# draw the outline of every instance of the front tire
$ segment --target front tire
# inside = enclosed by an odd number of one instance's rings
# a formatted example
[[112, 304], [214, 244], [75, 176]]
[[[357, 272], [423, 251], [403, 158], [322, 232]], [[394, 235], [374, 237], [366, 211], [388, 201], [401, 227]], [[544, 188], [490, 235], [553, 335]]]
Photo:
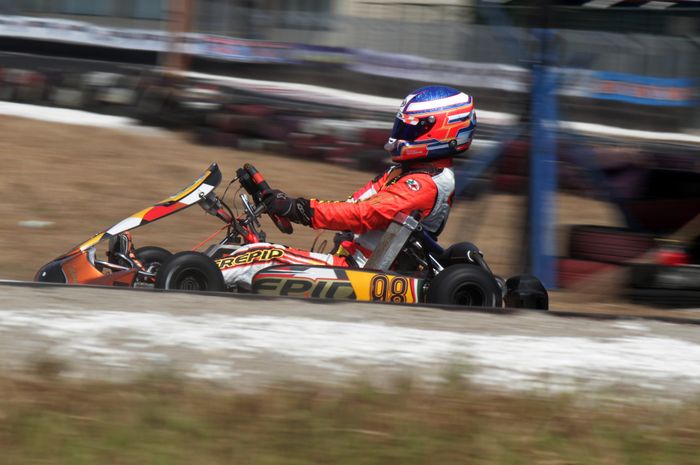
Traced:
[[430, 285], [427, 295], [427, 303], [473, 307], [502, 307], [502, 295], [501, 290], [494, 276], [482, 268], [471, 264], [457, 264], [449, 267], [438, 274]]
[[175, 254], [161, 267], [156, 277], [155, 287], [160, 289], [198, 291], [217, 292], [222, 292], [226, 290], [226, 286], [221, 272], [212, 259], [207, 255], [197, 252], [186, 251]]
[[[134, 252], [135, 257], [141, 264], [146, 272], [157, 274], [161, 266], [172, 257], [173, 254], [169, 251], [163, 248], [155, 246], [147, 246], [136, 249]], [[134, 287], [153, 287], [155, 280], [152, 276], [146, 276], [138, 274], [134, 282]]]
[[146, 247], [141, 247], [135, 250], [134, 253], [137, 259], [144, 267], [149, 272], [157, 273], [158, 269], [174, 255], [169, 251], [163, 248], [155, 246], [144, 246]]

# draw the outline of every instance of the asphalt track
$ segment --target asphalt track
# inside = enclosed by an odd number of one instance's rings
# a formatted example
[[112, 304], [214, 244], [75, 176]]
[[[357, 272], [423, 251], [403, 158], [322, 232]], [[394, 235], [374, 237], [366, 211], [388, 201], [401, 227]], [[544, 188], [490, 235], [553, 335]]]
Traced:
[[406, 375], [427, 385], [444, 380], [447, 374], [468, 376], [473, 382], [497, 388], [587, 392], [630, 397], [630, 393], [666, 399], [700, 394], [700, 332], [697, 325], [628, 318], [570, 318], [538, 312], [500, 310], [476, 312], [413, 306], [376, 305], [350, 302], [335, 303], [253, 296], [213, 295], [72, 286], [39, 286], [5, 282], [0, 287], [0, 372], [28, 372], [45, 360], [61, 362], [66, 376], [115, 380], [128, 380], [154, 370], [163, 370], [187, 377], [202, 379], [245, 390], [284, 380], [341, 383], [362, 378], [380, 385]]

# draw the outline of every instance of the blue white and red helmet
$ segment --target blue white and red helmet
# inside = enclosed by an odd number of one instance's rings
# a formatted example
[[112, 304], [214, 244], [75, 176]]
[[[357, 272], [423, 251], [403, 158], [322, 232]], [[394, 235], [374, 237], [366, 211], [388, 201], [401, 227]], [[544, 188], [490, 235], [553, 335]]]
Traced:
[[427, 161], [451, 157], [466, 150], [470, 147], [476, 125], [476, 117], [473, 100], [471, 96], [447, 86], [427, 86], [416, 90], [407, 96], [402, 102], [396, 117], [390, 138], [385, 146], [386, 150], [391, 153], [393, 161], [399, 162], [414, 161]]

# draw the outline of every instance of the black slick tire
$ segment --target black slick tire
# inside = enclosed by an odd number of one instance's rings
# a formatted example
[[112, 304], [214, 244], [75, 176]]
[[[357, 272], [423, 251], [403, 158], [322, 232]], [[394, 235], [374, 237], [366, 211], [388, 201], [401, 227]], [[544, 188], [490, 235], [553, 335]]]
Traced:
[[434, 304], [453, 305], [471, 307], [502, 307], [502, 297], [501, 290], [494, 276], [489, 273], [482, 268], [471, 264], [457, 264], [449, 267], [439, 273], [431, 283], [427, 295], [427, 302]]
[[155, 287], [161, 289], [218, 292], [222, 292], [227, 289], [221, 272], [212, 259], [207, 255], [197, 252], [186, 251], [175, 254], [165, 263], [161, 267], [156, 277]]
[[172, 257], [172, 253], [166, 249], [155, 246], [145, 246], [137, 249], [134, 252], [138, 261], [143, 265], [146, 270], [152, 269], [153, 271], [157, 271], [162, 265]]

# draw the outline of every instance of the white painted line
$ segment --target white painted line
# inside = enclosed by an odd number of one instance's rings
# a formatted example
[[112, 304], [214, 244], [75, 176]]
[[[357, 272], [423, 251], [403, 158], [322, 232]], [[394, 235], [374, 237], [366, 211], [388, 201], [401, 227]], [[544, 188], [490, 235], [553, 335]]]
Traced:
[[18, 225], [22, 227], [33, 228], [43, 228], [51, 226], [55, 223], [51, 221], [37, 220], [25, 220], [27, 221], [22, 221], [18, 222]]
[[659, 10], [668, 8], [676, 4], [675, 2], [655, 1], [651, 1], [640, 6], [642, 7], [640, 8], [647, 9]]
[[[402, 99], [394, 98], [389, 98], [312, 85], [288, 82], [256, 80], [194, 72], [188, 72], [184, 75], [192, 78], [212, 80], [228, 84], [234, 87], [251, 90], [294, 100], [309, 101], [329, 105], [348, 106], [359, 109], [368, 109], [379, 111], [396, 112], [399, 108]], [[501, 125], [513, 124], [517, 119], [516, 115], [505, 113], [477, 109], [478, 118], [486, 123]]]
[[593, 0], [591, 1], [586, 3], [582, 5], [583, 7], [592, 8], [605, 8], [609, 7], [614, 4], [621, 2], [623, 0]]
[[681, 133], [674, 133], [627, 129], [616, 127], [590, 123], [566, 121], [559, 121], [559, 128], [571, 130], [578, 132], [602, 136], [612, 136], [663, 142], [674, 142], [696, 144], [700, 144], [700, 136]]
[[12, 102], [0, 101], [0, 115], [11, 116], [56, 123], [96, 127], [123, 130], [143, 135], [161, 135], [165, 132], [157, 128], [144, 126], [140, 126], [138, 121], [131, 118], [108, 115], [71, 109], [50, 107]]

